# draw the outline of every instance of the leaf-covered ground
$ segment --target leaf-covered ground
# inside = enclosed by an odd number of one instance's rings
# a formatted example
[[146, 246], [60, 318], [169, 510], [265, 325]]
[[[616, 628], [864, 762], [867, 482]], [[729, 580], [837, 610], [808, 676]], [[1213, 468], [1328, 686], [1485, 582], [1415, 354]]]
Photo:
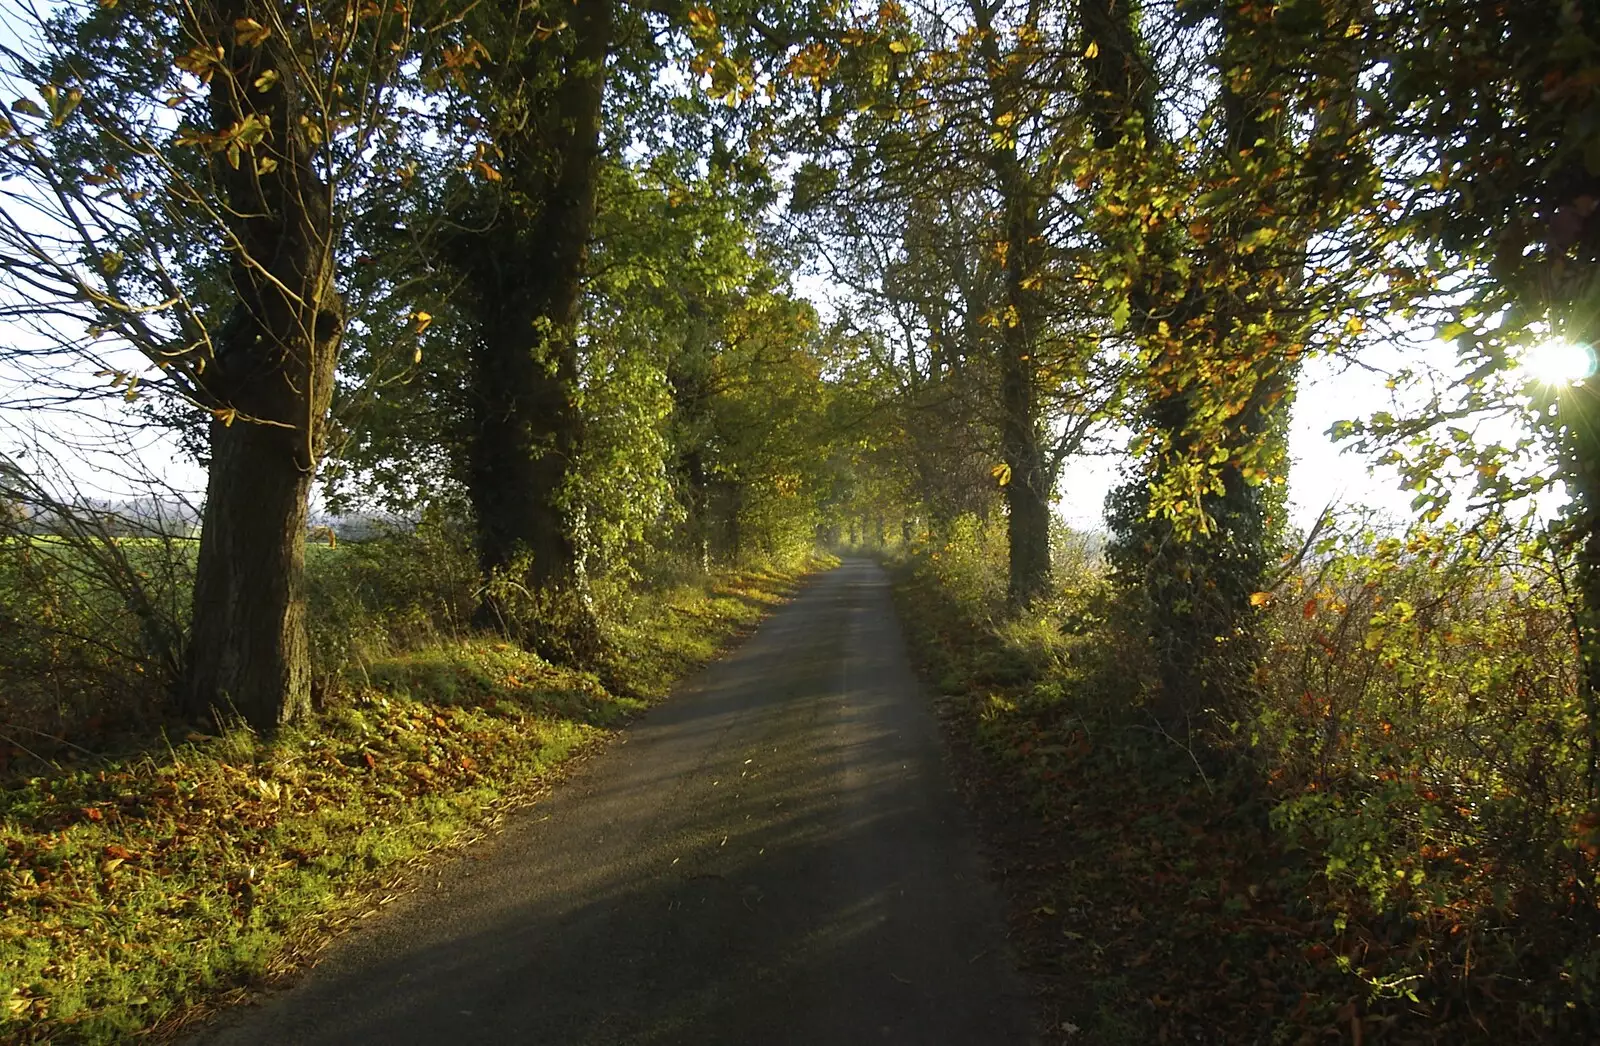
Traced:
[[901, 567], [896, 573], [897, 599], [920, 670], [943, 695], [939, 700], [959, 774], [982, 823], [1010, 903], [1013, 938], [1040, 991], [1046, 1040], [1072, 1044], [1587, 1042], [1583, 1014], [1541, 1011], [1535, 970], [1560, 966], [1529, 954], [1517, 968], [1472, 970], [1486, 931], [1537, 941], [1530, 927], [1474, 925], [1466, 911], [1421, 921], [1395, 909], [1377, 913], [1327, 881], [1325, 855], [1270, 824], [1273, 796], [1252, 773], [1224, 773], [1175, 740], [1085, 710], [1066, 695], [1075, 681], [1042, 676], [990, 626], [945, 592], [931, 574]]
[[750, 627], [793, 588], [800, 573], [766, 572], [727, 577], [706, 588], [686, 587], [637, 600], [611, 629], [620, 674], [637, 697], [614, 697], [587, 674], [556, 668], [517, 648], [484, 640], [430, 648], [369, 664], [351, 699], [266, 743], [247, 731], [162, 737], [115, 757], [90, 755], [5, 781], [0, 812], [0, 1041], [113, 1042], [153, 1031], [169, 1032], [314, 955], [340, 927], [379, 908], [406, 886], [407, 870], [441, 848], [468, 841], [551, 784], [556, 772]]

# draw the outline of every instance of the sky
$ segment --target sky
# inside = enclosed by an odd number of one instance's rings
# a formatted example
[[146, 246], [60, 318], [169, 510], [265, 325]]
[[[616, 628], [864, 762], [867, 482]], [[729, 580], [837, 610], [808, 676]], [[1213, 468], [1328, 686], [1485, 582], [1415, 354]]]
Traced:
[[[197, 499], [205, 484], [204, 471], [179, 451], [172, 439], [125, 428], [130, 414], [120, 397], [112, 396], [72, 414], [18, 410], [5, 405], [26, 391], [15, 372], [8, 375], [0, 362], [0, 452], [11, 454], [28, 447], [37, 471], [93, 497], [123, 498], [147, 495], [152, 476], [168, 487], [171, 494]], [[1325, 508], [1365, 506], [1397, 519], [1409, 519], [1412, 493], [1400, 489], [1400, 478], [1392, 468], [1371, 468], [1366, 457], [1334, 443], [1326, 433], [1335, 422], [1398, 409], [1382, 373], [1351, 368], [1325, 357], [1308, 360], [1302, 368], [1289, 436], [1291, 524], [1307, 529]], [[1113, 455], [1073, 460], [1064, 468], [1056, 511], [1074, 529], [1091, 530], [1103, 527], [1105, 497], [1116, 485], [1123, 458]], [[1556, 345], [1534, 355], [1530, 364], [1541, 377], [1575, 381], [1594, 365], [1588, 351]], [[1433, 362], [1447, 369], [1454, 352], [1448, 345], [1435, 343], [1421, 350], [1436, 357]], [[800, 293], [821, 290], [801, 280]]]
[[[1391, 467], [1369, 471], [1368, 459], [1334, 443], [1326, 433], [1336, 421], [1356, 419], [1390, 407], [1391, 397], [1382, 375], [1347, 368], [1326, 357], [1309, 360], [1302, 371], [1289, 434], [1291, 523], [1308, 528], [1326, 507], [1361, 505], [1401, 517], [1409, 515], [1412, 493], [1399, 490], [1400, 478]], [[1120, 461], [1115, 458], [1086, 458], [1067, 463], [1059, 489], [1058, 514], [1075, 529], [1096, 529], [1103, 525], [1103, 503], [1116, 483]]]

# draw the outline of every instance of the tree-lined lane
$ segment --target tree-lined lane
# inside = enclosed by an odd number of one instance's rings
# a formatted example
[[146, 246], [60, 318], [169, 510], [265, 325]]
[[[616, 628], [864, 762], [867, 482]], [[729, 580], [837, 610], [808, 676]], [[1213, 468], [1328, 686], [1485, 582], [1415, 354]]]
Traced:
[[1028, 1041], [1025, 990], [1009, 964], [999, 903], [986, 882], [971, 830], [942, 766], [937, 724], [910, 671], [881, 570], [855, 560], [817, 580], [729, 659], [711, 668], [498, 838], [444, 871], [438, 882], [345, 943], [302, 983], [199, 1038], [205, 1044], [397, 1042], [640, 1043], [1007, 1043]]

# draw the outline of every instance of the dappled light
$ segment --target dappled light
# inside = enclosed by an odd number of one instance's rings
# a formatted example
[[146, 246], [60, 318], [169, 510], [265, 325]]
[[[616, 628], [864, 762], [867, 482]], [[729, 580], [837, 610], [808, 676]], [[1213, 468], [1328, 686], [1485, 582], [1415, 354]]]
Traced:
[[0, 0], [0, 1041], [39, 1043], [465, 1041], [580, 1043], [1559, 1043], [1600, 1041], [1600, 15], [1596, 0], [689, 0], [227, 0]]

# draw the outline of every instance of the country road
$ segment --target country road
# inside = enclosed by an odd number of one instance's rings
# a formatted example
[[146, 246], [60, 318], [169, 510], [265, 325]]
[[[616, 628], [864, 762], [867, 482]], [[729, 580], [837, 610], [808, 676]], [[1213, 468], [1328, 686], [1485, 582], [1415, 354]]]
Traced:
[[197, 1045], [382, 1043], [629, 1044], [986, 1044], [1031, 1042], [1027, 989], [1010, 964], [999, 897], [985, 879], [973, 832], [943, 764], [938, 724], [909, 667], [883, 572], [870, 561], [853, 560], [815, 579], [730, 657], [704, 670], [493, 840], [429, 874], [429, 884], [344, 939], [295, 986], [233, 1011], [190, 1041]]

